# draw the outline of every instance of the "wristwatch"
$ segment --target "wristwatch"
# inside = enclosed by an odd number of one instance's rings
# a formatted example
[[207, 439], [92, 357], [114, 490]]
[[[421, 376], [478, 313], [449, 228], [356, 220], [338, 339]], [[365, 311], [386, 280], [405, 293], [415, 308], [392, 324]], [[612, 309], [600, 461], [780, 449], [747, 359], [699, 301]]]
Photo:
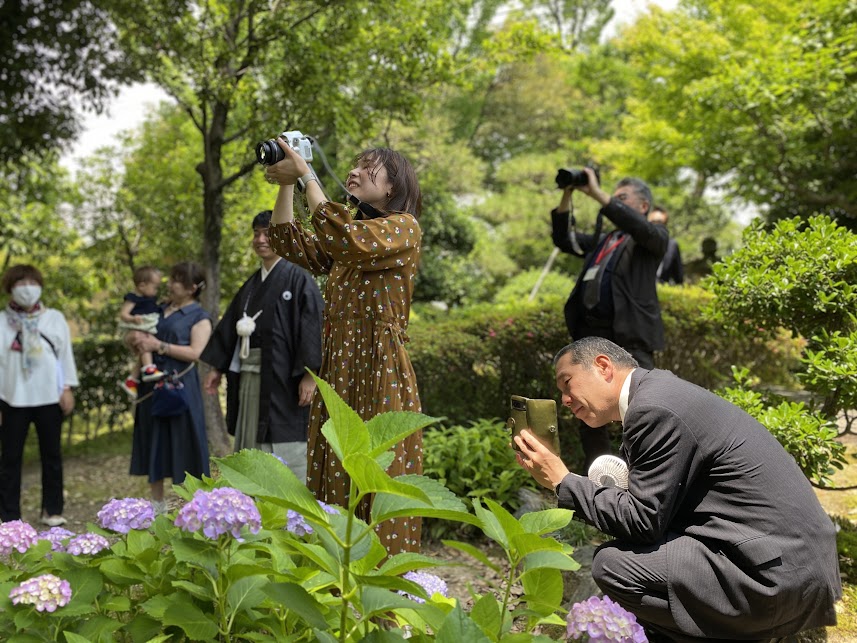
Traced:
[[306, 189], [306, 185], [311, 181], [318, 181], [318, 179], [313, 172], [309, 172], [304, 175], [298, 178], [296, 184], [299, 191], [303, 193]]

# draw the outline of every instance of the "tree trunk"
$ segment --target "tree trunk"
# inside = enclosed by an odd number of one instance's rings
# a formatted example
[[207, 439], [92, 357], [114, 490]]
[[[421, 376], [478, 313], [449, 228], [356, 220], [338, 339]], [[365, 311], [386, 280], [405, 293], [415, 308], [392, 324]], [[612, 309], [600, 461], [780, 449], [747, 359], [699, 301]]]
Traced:
[[[219, 317], [220, 281], [220, 248], [224, 215], [223, 184], [223, 172], [221, 164], [221, 154], [228, 111], [228, 106], [217, 103], [212, 110], [211, 124], [207, 132], [203, 132], [205, 154], [203, 162], [196, 167], [203, 180], [204, 192], [204, 216], [202, 254], [206, 285], [201, 297], [202, 304], [211, 314], [216, 325]], [[203, 393], [206, 428], [212, 454], [222, 456], [232, 452], [232, 443], [226, 429], [225, 421], [218, 396], [209, 396]], [[210, 369], [202, 363], [199, 374], [204, 378]]]

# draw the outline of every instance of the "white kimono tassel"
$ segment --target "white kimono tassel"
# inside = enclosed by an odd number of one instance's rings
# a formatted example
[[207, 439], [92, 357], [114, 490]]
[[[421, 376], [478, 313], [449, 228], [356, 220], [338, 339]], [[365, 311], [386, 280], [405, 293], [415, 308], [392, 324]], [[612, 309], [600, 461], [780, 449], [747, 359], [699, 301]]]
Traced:
[[245, 360], [249, 355], [250, 343], [249, 338], [256, 329], [255, 319], [263, 312], [260, 309], [251, 319], [245, 311], [242, 318], [236, 322], [236, 330], [241, 339], [239, 357]]

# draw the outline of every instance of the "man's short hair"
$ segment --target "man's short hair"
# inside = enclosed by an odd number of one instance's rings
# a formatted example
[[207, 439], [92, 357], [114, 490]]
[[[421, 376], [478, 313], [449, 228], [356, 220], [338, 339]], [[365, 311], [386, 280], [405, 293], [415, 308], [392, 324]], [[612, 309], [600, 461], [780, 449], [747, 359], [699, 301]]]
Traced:
[[260, 228], [265, 229], [269, 227], [272, 216], [272, 210], [265, 210], [258, 213], [254, 218], [252, 222], [252, 229], [255, 230]]
[[637, 368], [639, 365], [637, 361], [628, 351], [607, 339], [595, 336], [590, 336], [575, 341], [561, 349], [555, 356], [553, 360], [554, 369], [563, 356], [570, 355], [572, 365], [582, 364], [589, 369], [598, 355], [607, 355], [614, 365], [624, 368]]
[[135, 285], [139, 285], [153, 281], [161, 272], [157, 267], [149, 265], [145, 265], [134, 270], [133, 275], [133, 281]]
[[653, 196], [651, 190], [647, 184], [640, 179], [632, 177], [626, 177], [619, 181], [616, 187], [616, 189], [627, 186], [631, 187], [641, 199], [645, 200], [648, 204], [648, 209], [642, 214], [647, 215], [652, 208], [653, 200]]

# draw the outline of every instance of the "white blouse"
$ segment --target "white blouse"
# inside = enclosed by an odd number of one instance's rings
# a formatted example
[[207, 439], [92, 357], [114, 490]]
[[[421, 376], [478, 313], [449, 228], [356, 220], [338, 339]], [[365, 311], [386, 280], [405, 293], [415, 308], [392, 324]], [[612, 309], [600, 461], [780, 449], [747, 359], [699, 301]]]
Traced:
[[[42, 352], [34, 357], [31, 371], [29, 377], [25, 377], [23, 369], [23, 354], [19, 351], [13, 351], [11, 347], [15, 339], [16, 331], [9, 322], [8, 310], [4, 309], [0, 312], [0, 399], [13, 407], [31, 407], [57, 404], [64, 386], [73, 387], [79, 384], [73, 353], [69, 328], [63, 314], [56, 310], [48, 308], [39, 317], [38, 326], [41, 336]], [[48, 342], [46, 336], [56, 349], [56, 355]]]

